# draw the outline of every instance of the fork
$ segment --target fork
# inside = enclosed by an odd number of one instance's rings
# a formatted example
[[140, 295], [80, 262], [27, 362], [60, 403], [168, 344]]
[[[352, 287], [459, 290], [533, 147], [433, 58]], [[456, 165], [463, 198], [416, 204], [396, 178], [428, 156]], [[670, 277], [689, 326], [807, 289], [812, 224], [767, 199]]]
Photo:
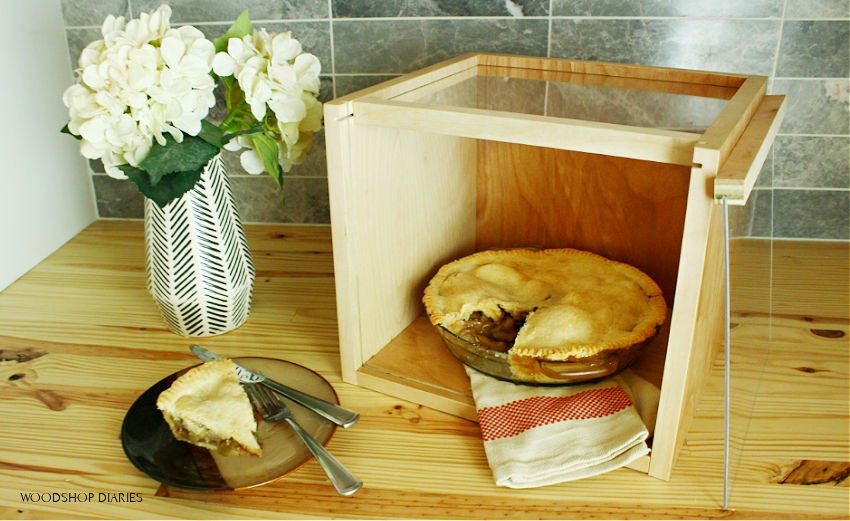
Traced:
[[244, 384], [253, 404], [266, 422], [271, 423], [286, 421], [303, 441], [324, 471], [338, 493], [343, 496], [352, 495], [362, 487], [363, 482], [354, 475], [291, 417], [291, 412], [287, 405], [274, 393], [261, 384]]

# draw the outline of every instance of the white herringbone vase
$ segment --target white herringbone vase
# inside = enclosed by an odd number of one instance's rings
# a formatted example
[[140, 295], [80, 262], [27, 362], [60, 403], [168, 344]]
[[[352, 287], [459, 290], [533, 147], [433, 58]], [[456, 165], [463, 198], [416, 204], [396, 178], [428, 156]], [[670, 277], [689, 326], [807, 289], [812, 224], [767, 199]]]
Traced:
[[199, 181], [192, 189], [162, 208], [149, 199], [145, 198], [145, 235], [147, 286], [169, 328], [176, 333], [189, 337], [201, 337], [221, 334], [232, 330], [243, 324], [249, 315], [255, 271], [243, 228], [236, 209], [225, 169], [221, 158], [218, 154], [206, 166]]

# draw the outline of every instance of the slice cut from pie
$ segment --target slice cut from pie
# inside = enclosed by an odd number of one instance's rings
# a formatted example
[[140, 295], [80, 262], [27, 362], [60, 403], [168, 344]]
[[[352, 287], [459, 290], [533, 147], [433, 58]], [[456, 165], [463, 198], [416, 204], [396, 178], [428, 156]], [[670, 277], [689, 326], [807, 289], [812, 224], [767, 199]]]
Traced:
[[159, 395], [157, 404], [172, 432], [176, 438], [217, 452], [222, 455], [263, 455], [256, 435], [257, 425], [250, 401], [236, 374], [234, 361], [223, 359], [206, 363], [191, 369], [176, 379], [171, 386]]

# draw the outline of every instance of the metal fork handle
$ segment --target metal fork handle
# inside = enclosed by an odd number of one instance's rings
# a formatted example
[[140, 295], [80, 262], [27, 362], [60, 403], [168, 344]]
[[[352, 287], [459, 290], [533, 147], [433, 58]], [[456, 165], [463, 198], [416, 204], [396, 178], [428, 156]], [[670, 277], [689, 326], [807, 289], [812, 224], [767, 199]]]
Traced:
[[291, 418], [287, 417], [286, 420], [292, 427], [308, 448], [324, 471], [331, 482], [339, 494], [343, 496], [348, 496], [353, 494], [359, 490], [364, 483], [354, 475], [316, 440]]
[[259, 383], [294, 401], [323, 417], [344, 428], [348, 428], [357, 422], [359, 418], [359, 413], [339, 406], [289, 387], [273, 380], [265, 379]]

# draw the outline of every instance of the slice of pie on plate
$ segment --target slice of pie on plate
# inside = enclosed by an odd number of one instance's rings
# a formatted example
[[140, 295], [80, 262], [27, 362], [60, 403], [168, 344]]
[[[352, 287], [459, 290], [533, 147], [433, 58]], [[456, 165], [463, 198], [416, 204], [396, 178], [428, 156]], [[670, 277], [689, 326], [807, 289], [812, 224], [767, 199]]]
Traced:
[[257, 425], [250, 401], [236, 374], [234, 361], [227, 359], [206, 363], [191, 369], [176, 379], [171, 386], [159, 395], [157, 404], [172, 432], [176, 438], [214, 451], [222, 455], [263, 455], [256, 435]]

